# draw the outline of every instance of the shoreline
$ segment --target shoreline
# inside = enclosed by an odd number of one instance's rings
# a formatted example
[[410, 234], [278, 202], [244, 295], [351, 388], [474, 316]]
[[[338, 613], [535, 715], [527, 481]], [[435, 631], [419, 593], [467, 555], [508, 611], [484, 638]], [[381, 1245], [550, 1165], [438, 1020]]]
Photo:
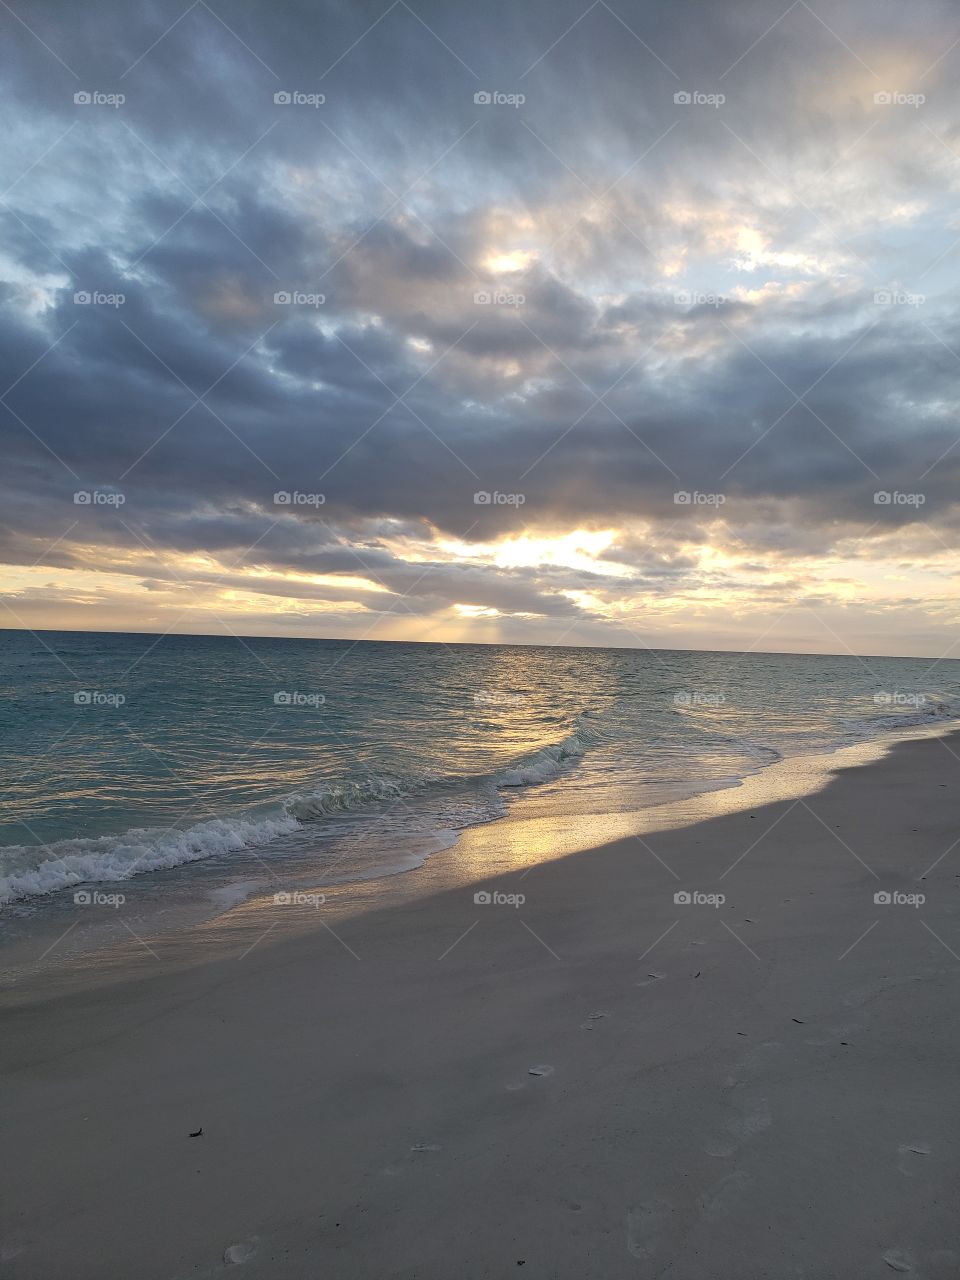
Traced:
[[[452, 882], [433, 863], [393, 880], [407, 887], [391, 902], [332, 902], [271, 937], [263, 905], [248, 901], [199, 932], [189, 966], [157, 944], [118, 985], [99, 971], [70, 986], [7, 992], [2, 1054], [9, 1152], [3, 1173], [4, 1258], [13, 1280], [216, 1277], [243, 1260], [244, 1276], [486, 1277], [524, 1265], [532, 1277], [743, 1277], [889, 1274], [890, 1269], [946, 1280], [960, 1269], [950, 1190], [957, 1182], [960, 1121], [952, 1104], [960, 1028], [960, 864], [957, 853], [960, 734], [897, 742], [871, 763], [834, 768], [817, 791], [790, 797], [805, 781], [794, 760], [761, 804], [715, 809], [731, 791], [708, 793], [714, 813], [564, 856], [531, 860], [529, 830], [478, 872], [483, 841], [463, 850]], [[473, 901], [479, 891], [525, 897], [522, 904]], [[724, 896], [724, 902], [674, 902], [675, 892]]]
[[[899, 744], [955, 736], [960, 748], [960, 721], [949, 720], [928, 725], [911, 725], [826, 751], [804, 753], [761, 764], [736, 781], [696, 791], [682, 797], [615, 812], [533, 815], [524, 812], [535, 803], [540, 787], [522, 787], [509, 797], [504, 815], [463, 828], [436, 847], [388, 869], [341, 880], [330, 880], [323, 867], [295, 866], [258, 858], [256, 848], [241, 850], [234, 865], [220, 858], [201, 859], [166, 869], [151, 870], [125, 880], [88, 882], [0, 906], [7, 932], [0, 945], [0, 999], [19, 990], [58, 990], [57, 971], [65, 962], [76, 969], [67, 985], [96, 983], [106, 974], [140, 973], [140, 956], [134, 946], [153, 956], [146, 939], [157, 933], [185, 965], [207, 961], [210, 939], [223, 930], [257, 930], [255, 916], [274, 911], [274, 891], [325, 896], [338, 917], [441, 890], [496, 870], [501, 872], [598, 848], [617, 840], [687, 826], [774, 800], [817, 794], [837, 772], [881, 760]], [[123, 895], [133, 909], [79, 912], [72, 901], [75, 887]], [[297, 921], [290, 912], [271, 917], [271, 942], [311, 927], [308, 914]]]
[[[362, 845], [394, 809], [408, 815], [406, 827], [392, 828], [373, 853], [348, 863], [341, 882], [391, 875], [411, 868], [458, 840], [464, 831], [508, 818], [530, 806], [530, 797], [553, 792], [557, 816], [573, 805], [597, 814], [645, 813], [714, 791], [739, 788], [749, 777], [789, 758], [830, 755], [859, 745], [908, 739], [960, 727], [954, 701], [935, 698], [926, 712], [872, 720], [832, 722], [831, 741], [813, 746], [800, 734], [763, 743], [701, 726], [695, 732], [737, 745], [741, 758], [721, 759], [719, 771], [710, 757], [675, 770], [655, 731], [605, 739], [595, 726], [606, 712], [582, 708], [555, 738], [539, 742], [484, 773], [445, 776], [372, 774], [362, 780], [337, 776], [289, 781], [289, 788], [238, 807], [212, 808], [192, 818], [199, 804], [148, 814], [131, 807], [100, 827], [94, 820], [68, 828], [30, 830], [34, 843], [4, 845], [0, 881], [0, 920], [8, 922], [34, 908], [38, 911], [77, 888], [108, 885], [115, 894], [125, 885], [169, 885], [184, 868], [196, 868], [199, 876], [224, 867], [219, 888], [228, 889], [234, 864], [269, 862], [306, 865], [312, 848], [314, 869], [340, 865], [350, 854], [349, 844]], [[609, 791], [595, 808], [589, 785], [571, 800], [563, 790], [577, 791], [581, 768], [591, 777], [592, 748], [601, 747], [601, 785]], [[465, 800], [456, 790], [488, 784], [490, 795]], [[646, 743], [647, 756], [635, 760], [630, 753], [635, 742]], [[625, 760], [619, 771], [608, 769], [611, 758]]]

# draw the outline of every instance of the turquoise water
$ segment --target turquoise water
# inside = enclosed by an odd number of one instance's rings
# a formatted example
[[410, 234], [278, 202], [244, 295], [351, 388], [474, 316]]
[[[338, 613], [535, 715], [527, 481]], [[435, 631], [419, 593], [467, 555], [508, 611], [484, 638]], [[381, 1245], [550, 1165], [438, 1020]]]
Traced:
[[895, 729], [960, 717], [960, 670], [954, 662], [906, 659], [272, 639], [1, 631], [0, 636], [0, 758], [4, 799], [0, 829], [0, 903], [87, 883], [117, 881], [212, 858], [230, 865], [292, 856], [347, 879], [401, 869], [454, 842], [459, 829], [502, 817], [522, 787], [530, 810], [546, 814], [622, 812], [727, 785], [782, 757], [846, 745]]

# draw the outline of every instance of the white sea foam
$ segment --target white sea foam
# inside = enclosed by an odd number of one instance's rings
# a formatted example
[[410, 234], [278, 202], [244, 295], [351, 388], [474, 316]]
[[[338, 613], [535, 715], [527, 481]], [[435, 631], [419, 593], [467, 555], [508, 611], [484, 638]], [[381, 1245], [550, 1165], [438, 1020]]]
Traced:
[[256, 819], [240, 817], [207, 820], [186, 829], [145, 828], [133, 829], [121, 835], [63, 840], [47, 846], [10, 845], [0, 850], [0, 903], [51, 892], [82, 883], [123, 880], [144, 872], [160, 870], [261, 844], [298, 829], [299, 823], [292, 815], [280, 813]]
[[[53, 892], [83, 883], [127, 880], [133, 876], [258, 847], [302, 830], [305, 825], [334, 815], [416, 795], [442, 779], [431, 777], [409, 779], [370, 776], [361, 780], [335, 780], [308, 791], [297, 791], [261, 813], [210, 819], [182, 828], [137, 828], [118, 835], [63, 840], [47, 845], [13, 845], [0, 848], [0, 904]], [[495, 787], [531, 786], [557, 775], [564, 763], [582, 754], [596, 735], [579, 718], [574, 732], [560, 743], [551, 745], [493, 779]], [[474, 816], [474, 822], [488, 819], [487, 810]], [[450, 842], [439, 839], [439, 848]]]
[[547, 745], [525, 760], [498, 773], [495, 780], [498, 788], [510, 788], [541, 784], [558, 776], [569, 762], [582, 756], [587, 749], [601, 740], [599, 732], [588, 721], [586, 712], [577, 717], [574, 731], [559, 743]]
[[[189, 826], [134, 828], [120, 834], [62, 840], [45, 845], [11, 845], [0, 848], [0, 904], [50, 893], [84, 883], [127, 880], [142, 873], [169, 869], [188, 863], [262, 847], [309, 830], [313, 823], [355, 810], [359, 811], [424, 794], [429, 804], [419, 815], [424, 825], [416, 840], [432, 848], [442, 830], [439, 848], [454, 842], [458, 829], [502, 815], [504, 805], [495, 794], [549, 782], [566, 773], [592, 747], [614, 731], [606, 719], [585, 712], [576, 718], [569, 735], [505, 766], [491, 775], [439, 778], [431, 774], [416, 778], [385, 776], [332, 780], [314, 788], [298, 790], [273, 805], [261, 805], [257, 811], [205, 820]], [[880, 703], [872, 713], [834, 721], [838, 747], [845, 741], [959, 718], [960, 702], [934, 696], [915, 709], [892, 710]], [[744, 736], [720, 734], [713, 736], [735, 746], [744, 759], [733, 776], [692, 773], [687, 780], [694, 791], [735, 784], [752, 757], [757, 768], [782, 757], [782, 751]], [[404, 864], [419, 865], [423, 858], [404, 849]], [[381, 874], [380, 859], [375, 857], [370, 872]], [[461, 789], [473, 785], [468, 795]]]
[[960, 717], [960, 703], [954, 700], [944, 699], [929, 699], [914, 710], [881, 714], [872, 717], [869, 722], [871, 730], [893, 730], [927, 724], [934, 722], [951, 720]]

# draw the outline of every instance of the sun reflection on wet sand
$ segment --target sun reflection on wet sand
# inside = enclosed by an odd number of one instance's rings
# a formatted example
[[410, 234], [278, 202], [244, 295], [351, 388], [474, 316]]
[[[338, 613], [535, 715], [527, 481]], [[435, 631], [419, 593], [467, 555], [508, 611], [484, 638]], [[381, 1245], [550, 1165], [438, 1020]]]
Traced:
[[[545, 817], [524, 815], [524, 797], [521, 793], [504, 819], [464, 830], [455, 846], [430, 857], [417, 869], [362, 881], [334, 884], [308, 882], [301, 874], [296, 886], [272, 882], [273, 871], [265, 862], [262, 880], [246, 882], [245, 890], [256, 895], [211, 915], [230, 896], [207, 894], [205, 902], [170, 908], [160, 904], [152, 915], [138, 919], [136, 930], [77, 938], [62, 947], [51, 923], [46, 934], [4, 949], [2, 979], [8, 1004], [34, 997], [39, 986], [49, 998], [82, 987], [121, 983], [165, 971], [189, 969], [209, 962], [242, 960], [250, 951], [314, 933], [322, 943], [354, 955], [349, 943], [349, 921], [388, 907], [414, 907], [428, 897], [509, 879], [513, 887], [542, 864], [634, 836], [638, 857], [653, 857], [645, 837], [772, 804], [812, 796], [827, 786], [837, 772], [880, 761], [899, 742], [940, 737], [960, 727], [952, 723], [925, 730], [916, 728], [828, 753], [786, 758], [745, 779], [741, 785], [639, 810]], [[758, 822], [758, 838], [767, 829]], [[48, 946], [51, 954], [36, 958]]]

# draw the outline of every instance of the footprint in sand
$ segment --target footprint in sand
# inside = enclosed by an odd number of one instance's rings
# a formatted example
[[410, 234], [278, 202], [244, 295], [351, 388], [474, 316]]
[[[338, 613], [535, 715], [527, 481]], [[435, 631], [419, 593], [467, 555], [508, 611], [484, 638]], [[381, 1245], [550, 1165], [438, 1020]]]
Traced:
[[668, 1246], [677, 1234], [679, 1226], [676, 1209], [671, 1202], [661, 1199], [656, 1199], [628, 1211], [626, 1219], [626, 1249], [631, 1256], [642, 1261], [651, 1261]]
[[724, 1158], [731, 1156], [743, 1145], [770, 1127], [773, 1121], [768, 1101], [764, 1096], [749, 1094], [741, 1099], [732, 1099], [732, 1105], [737, 1113], [724, 1122], [722, 1135], [704, 1147], [705, 1153], [713, 1157]]
[[240, 1265], [248, 1262], [256, 1255], [258, 1238], [254, 1237], [248, 1240], [239, 1242], [228, 1246], [223, 1253], [223, 1262], [228, 1265]]
[[657, 972], [653, 972], [647, 974], [645, 979], [641, 980], [635, 984], [639, 987], [645, 987], [665, 978], [665, 974]]
[[[554, 1073], [554, 1067], [548, 1064], [539, 1064], [528, 1069], [527, 1076], [542, 1078], [548, 1077]], [[513, 1092], [523, 1090], [530, 1081], [526, 1079], [509, 1083], [504, 1087], [509, 1091]]]
[[896, 1272], [909, 1273], [915, 1270], [914, 1258], [905, 1251], [897, 1249], [892, 1249], [885, 1252], [881, 1255], [886, 1265]]
[[923, 1142], [914, 1142], [900, 1145], [898, 1149], [898, 1170], [903, 1174], [910, 1177], [916, 1176], [925, 1157], [931, 1153], [931, 1145]]
[[862, 1015], [851, 1021], [846, 1021], [840, 1025], [826, 1026], [821, 1036], [813, 1035], [803, 1040], [804, 1045], [812, 1047], [824, 1047], [852, 1041], [862, 1031], [868, 1026], [868, 1019]]
[[593, 1030], [596, 1022], [604, 1018], [608, 1015], [604, 1012], [595, 1012], [588, 1015], [586, 1022], [580, 1024], [580, 1029], [585, 1030]]
[[749, 1174], [743, 1171], [734, 1171], [701, 1195], [698, 1202], [702, 1215], [708, 1220], [715, 1221], [725, 1216], [736, 1206], [745, 1190], [753, 1181]]
[[725, 1081], [726, 1086], [732, 1088], [744, 1081], [755, 1078], [770, 1067], [783, 1048], [781, 1042], [775, 1041], [767, 1041], [750, 1050], [735, 1066]]
[[926, 966], [918, 972], [887, 976], [882, 979], [847, 991], [842, 998], [842, 1003], [848, 1007], [860, 1007], [868, 1004], [892, 990], [915, 983], [925, 983], [937, 980], [944, 974], [953, 970], [949, 967], [938, 966]]

